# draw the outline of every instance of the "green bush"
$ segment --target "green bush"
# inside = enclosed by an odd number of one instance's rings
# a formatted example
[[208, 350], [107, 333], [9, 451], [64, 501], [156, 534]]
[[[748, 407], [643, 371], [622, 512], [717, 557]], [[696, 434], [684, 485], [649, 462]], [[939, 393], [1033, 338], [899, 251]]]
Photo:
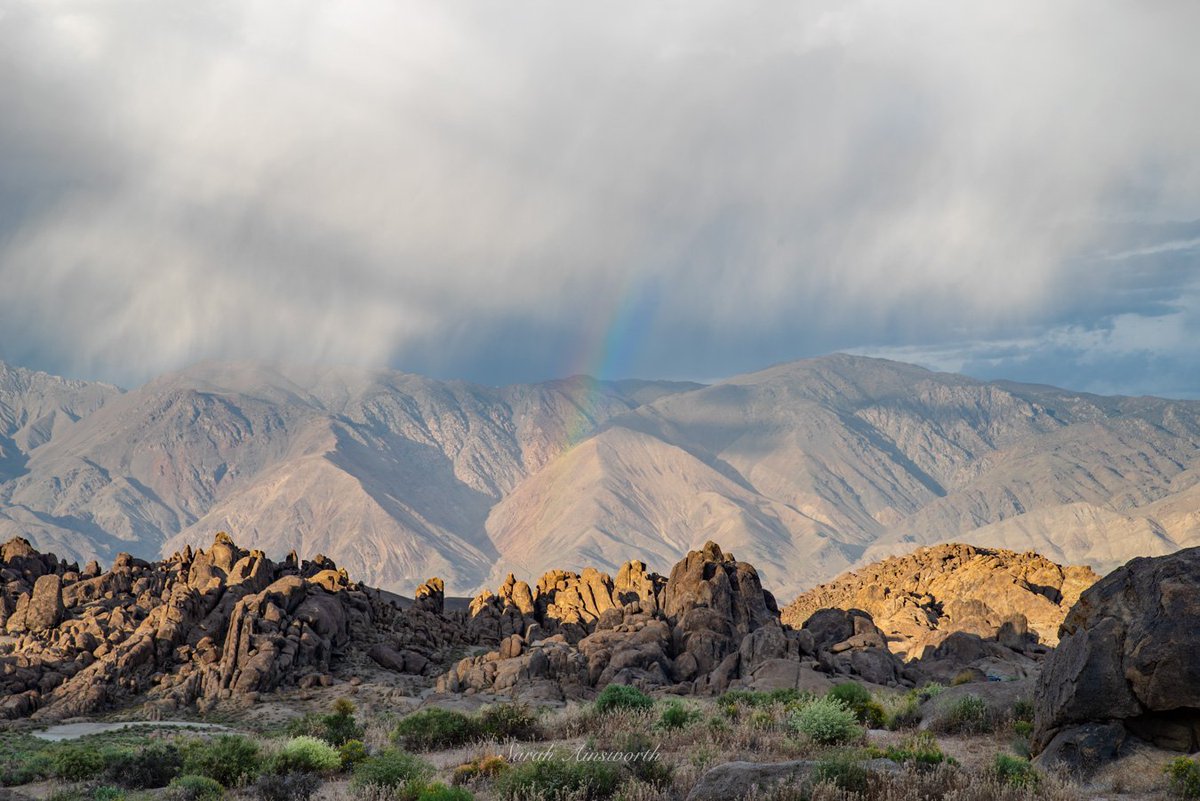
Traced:
[[845, 704], [835, 698], [826, 697], [813, 700], [792, 714], [789, 722], [792, 727], [819, 744], [832, 745], [849, 743], [862, 737], [862, 730], [857, 724], [857, 717]]
[[864, 724], [871, 728], [881, 728], [885, 722], [885, 712], [883, 706], [875, 700], [869, 690], [856, 682], [851, 681], [838, 684], [828, 692], [828, 696], [841, 702], [854, 713], [860, 723]]
[[426, 751], [459, 746], [479, 738], [481, 733], [478, 721], [460, 712], [432, 707], [411, 714], [400, 720], [392, 734], [393, 740], [407, 749], [418, 751]]
[[326, 774], [335, 772], [343, 766], [340, 752], [326, 741], [310, 736], [301, 736], [289, 739], [270, 759], [268, 767], [271, 773], [282, 775], [293, 773], [309, 773]]
[[1174, 759], [1166, 765], [1164, 770], [1167, 775], [1171, 793], [1177, 797], [1188, 798], [1200, 798], [1200, 764], [1188, 757], [1181, 756]]
[[847, 707], [853, 710], [871, 701], [872, 697], [870, 691], [857, 682], [847, 681], [836, 685], [827, 693], [828, 697], [841, 701]]
[[129, 789], [148, 789], [166, 787], [180, 772], [183, 765], [183, 756], [177, 747], [168, 743], [150, 743], [140, 748], [116, 750], [105, 754], [105, 780]]
[[53, 752], [50, 765], [51, 775], [55, 778], [71, 782], [83, 781], [99, 777], [105, 771], [105, 759], [103, 754], [93, 746], [72, 744], [60, 747]]
[[260, 752], [257, 744], [242, 735], [222, 734], [210, 740], [196, 739], [184, 745], [184, 773], [208, 777], [227, 787], [234, 786], [257, 775], [261, 768]]
[[479, 714], [479, 728], [483, 734], [500, 740], [509, 739], [527, 740], [536, 738], [540, 735], [537, 713], [525, 704], [505, 703], [486, 707]]
[[355, 767], [352, 784], [359, 788], [372, 786], [396, 788], [415, 781], [422, 781], [433, 773], [433, 766], [414, 755], [397, 749], [385, 749], [365, 759]]
[[306, 713], [298, 717], [293, 718], [286, 723], [283, 730], [288, 737], [309, 736], [325, 739], [327, 732], [324, 720], [325, 716], [314, 713]]
[[680, 700], [671, 700], [665, 704], [656, 726], [661, 729], [671, 730], [684, 728], [701, 716], [699, 712], [686, 706]]
[[361, 740], [350, 740], [340, 746], [338, 750], [342, 766], [345, 769], [351, 768], [368, 758], [369, 755], [364, 744]]
[[166, 797], [173, 801], [219, 801], [224, 795], [224, 788], [220, 783], [210, 777], [199, 775], [183, 775], [172, 780], [168, 786]]
[[1040, 779], [1040, 775], [1028, 759], [1002, 753], [996, 753], [992, 769], [994, 773], [1000, 781], [1011, 786], [1023, 788], [1031, 788], [1036, 787]]
[[1029, 699], [1019, 699], [1014, 704], [1012, 710], [1012, 718], [1014, 722], [1031, 724], [1034, 722], [1035, 712], [1034, 704]]
[[915, 728], [920, 724], [922, 716], [915, 695], [910, 692], [905, 694], [888, 698], [884, 711], [884, 727], [892, 731]]
[[329, 714], [321, 715], [309, 713], [289, 721], [284, 731], [291, 737], [308, 736], [319, 738], [335, 746], [339, 746], [350, 740], [362, 739], [364, 731], [355, 718], [355, 706], [349, 699], [341, 698], [335, 701]]
[[302, 772], [291, 772], [280, 774], [267, 773], [259, 776], [253, 785], [254, 794], [263, 801], [309, 801], [320, 787], [321, 781], [314, 773]]
[[339, 698], [333, 705], [332, 712], [322, 719], [327, 732], [323, 738], [335, 746], [339, 746], [350, 740], [361, 739], [364, 734], [364, 729], [358, 723], [354, 715], [355, 707], [349, 699]]
[[991, 732], [993, 728], [993, 721], [985, 701], [977, 695], [967, 694], [953, 700], [935, 716], [932, 728], [942, 733], [951, 734], [978, 734]]
[[653, 707], [653, 699], [641, 690], [628, 685], [610, 684], [603, 689], [596, 699], [595, 708], [597, 712], [604, 713], [619, 710], [646, 710]]
[[449, 786], [439, 783], [433, 783], [422, 788], [417, 796], [415, 801], [474, 801], [474, 796], [466, 789], [456, 786]]
[[108, 785], [103, 785], [95, 788], [91, 793], [91, 801], [125, 801], [126, 797], [124, 789]]
[[921, 732], [906, 738], [901, 743], [889, 746], [883, 751], [882, 756], [895, 762], [903, 764], [911, 764], [919, 768], [931, 768], [944, 763], [954, 764], [954, 760], [942, 751], [935, 737], [928, 732]]
[[915, 694], [919, 703], [923, 703], [931, 699], [939, 696], [947, 688], [945, 686], [936, 682], [930, 682], [924, 686], [913, 691]]
[[495, 784], [495, 791], [498, 797], [510, 801], [534, 798], [561, 798], [570, 797], [578, 801], [599, 801], [612, 797], [620, 783], [620, 775], [617, 769], [609, 763], [574, 761], [568, 757], [522, 763], [498, 778]]

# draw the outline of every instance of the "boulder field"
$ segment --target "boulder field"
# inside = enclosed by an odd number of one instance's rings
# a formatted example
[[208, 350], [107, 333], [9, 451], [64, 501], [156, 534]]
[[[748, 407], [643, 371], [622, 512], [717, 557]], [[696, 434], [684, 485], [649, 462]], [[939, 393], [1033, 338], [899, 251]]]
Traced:
[[[533, 586], [510, 575], [495, 591], [484, 591], [464, 605], [447, 603], [444, 582], [434, 577], [415, 588], [413, 601], [366, 587], [322, 555], [303, 561], [294, 552], [278, 562], [239, 547], [222, 532], [207, 549], [186, 549], [156, 563], [120, 555], [106, 572], [93, 562], [80, 569], [15, 538], [0, 549], [0, 717], [53, 720], [141, 704], [151, 717], [191, 707], [202, 713], [220, 705], [251, 705], [264, 693], [327, 684], [375, 670], [407, 675], [413, 688], [439, 695], [490, 694], [543, 703], [586, 698], [611, 682], [674, 694], [713, 694], [732, 688], [821, 690], [847, 678], [885, 687], [905, 688], [961, 675], [979, 680], [1035, 676], [1055, 623], [1088, 575], [1033, 557], [953, 545], [918, 553], [919, 570], [894, 586], [801, 598], [782, 614], [754, 568], [712, 543], [689, 553], [664, 577], [631, 560], [613, 576], [593, 569], [547, 572]], [[971, 577], [990, 605], [950, 603], [945, 594]], [[906, 642], [897, 620], [925, 621]], [[893, 567], [879, 573], [878, 581], [900, 573]], [[990, 583], [981, 576], [990, 569], [999, 577]], [[919, 655], [910, 644], [925, 642]]]

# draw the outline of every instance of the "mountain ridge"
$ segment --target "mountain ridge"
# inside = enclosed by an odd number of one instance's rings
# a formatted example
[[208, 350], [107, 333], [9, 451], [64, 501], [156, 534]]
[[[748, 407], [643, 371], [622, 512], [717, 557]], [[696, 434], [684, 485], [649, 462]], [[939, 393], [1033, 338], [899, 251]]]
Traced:
[[[533, 578], [552, 566], [615, 569], [632, 554], [660, 570], [708, 540], [721, 541], [761, 568], [767, 586], [785, 598], [866, 561], [948, 541], [1042, 552], [1058, 561], [1106, 569], [1136, 555], [1165, 553], [1200, 540], [1200, 402], [1091, 394], [1008, 381], [985, 381], [882, 359], [837, 354], [775, 365], [704, 386], [686, 382], [600, 381], [581, 376], [533, 384], [492, 387], [383, 370], [208, 362], [154, 379], [133, 391], [46, 377], [42, 393], [0, 388], [0, 538], [23, 536], [74, 559], [109, 558], [122, 549], [147, 557], [210, 541], [215, 530], [227, 530], [253, 547], [326, 553], [374, 584], [403, 592], [436, 573], [459, 595], [495, 583], [511, 569]], [[41, 435], [27, 421], [54, 413]]]

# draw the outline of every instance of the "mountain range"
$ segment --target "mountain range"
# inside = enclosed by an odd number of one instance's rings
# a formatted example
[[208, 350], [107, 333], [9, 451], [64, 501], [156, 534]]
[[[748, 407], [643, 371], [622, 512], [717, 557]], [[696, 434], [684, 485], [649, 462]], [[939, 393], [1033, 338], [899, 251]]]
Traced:
[[403, 592], [437, 574], [455, 595], [498, 584], [508, 571], [532, 579], [548, 569], [590, 565], [613, 570], [632, 555], [661, 571], [710, 539], [760, 568], [766, 586], [786, 599], [847, 569], [924, 545], [953, 541], [1041, 553], [1059, 563], [1088, 564], [1102, 572], [1137, 555], [1161, 555], [1200, 542], [1200, 402], [1090, 395], [1051, 387], [972, 379], [891, 361], [838, 354], [776, 366], [709, 385], [661, 381], [598, 381], [585, 377], [497, 388], [381, 370], [208, 363], [159, 377], [132, 391], [0, 365], [0, 542], [16, 535], [71, 559], [107, 561], [123, 550], [147, 558], [210, 541], [218, 529], [271, 554], [323, 552], [369, 583]]

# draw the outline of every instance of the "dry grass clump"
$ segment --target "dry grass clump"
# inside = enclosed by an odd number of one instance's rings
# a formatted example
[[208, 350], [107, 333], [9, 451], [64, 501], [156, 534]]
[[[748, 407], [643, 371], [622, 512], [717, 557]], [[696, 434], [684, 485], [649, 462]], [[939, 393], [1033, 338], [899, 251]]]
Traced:
[[752, 790], [746, 797], [748, 801], [929, 801], [934, 798], [943, 801], [1082, 801], [1083, 796], [1079, 788], [1058, 778], [1047, 777], [1035, 787], [1010, 785], [991, 775], [967, 772], [949, 764], [930, 770], [907, 770], [899, 773], [874, 775], [866, 785], [857, 789], [845, 789], [833, 781], [824, 781], [810, 788], [800, 785], [778, 787], [765, 791]]

